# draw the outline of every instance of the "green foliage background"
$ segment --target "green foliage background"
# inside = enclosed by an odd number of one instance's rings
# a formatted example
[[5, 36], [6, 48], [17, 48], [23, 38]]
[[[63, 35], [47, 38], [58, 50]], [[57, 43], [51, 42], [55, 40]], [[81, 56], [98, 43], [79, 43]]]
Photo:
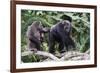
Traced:
[[[26, 32], [29, 25], [32, 25], [30, 24], [34, 21], [41, 21], [42, 25], [45, 27], [49, 27], [49, 28], [53, 25], [57, 23], [58, 21], [63, 20], [59, 18], [63, 15], [67, 15], [71, 17], [72, 17], [72, 35], [71, 35], [74, 41], [75, 41], [76, 49], [81, 52], [85, 52], [86, 50], [90, 49], [90, 13], [78, 12], [70, 12], [54, 11], [49, 11], [33, 10], [21, 10], [21, 52], [23, 52], [27, 50], [27, 43]], [[30, 55], [32, 56], [26, 56], [22, 57], [22, 61], [25, 62], [38, 62], [42, 59], [41, 58], [35, 55]], [[48, 51], [47, 41], [43, 42], [43, 47], [44, 49], [42, 50], [47, 51]]]

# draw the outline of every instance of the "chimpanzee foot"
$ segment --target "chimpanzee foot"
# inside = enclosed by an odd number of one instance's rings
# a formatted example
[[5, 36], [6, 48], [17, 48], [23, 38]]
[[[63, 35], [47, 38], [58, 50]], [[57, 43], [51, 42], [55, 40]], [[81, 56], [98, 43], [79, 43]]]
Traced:
[[36, 48], [33, 48], [29, 50], [32, 51], [35, 53], [37, 52], [37, 49]]
[[60, 50], [60, 54], [66, 52], [66, 50], [62, 50], [61, 52]]

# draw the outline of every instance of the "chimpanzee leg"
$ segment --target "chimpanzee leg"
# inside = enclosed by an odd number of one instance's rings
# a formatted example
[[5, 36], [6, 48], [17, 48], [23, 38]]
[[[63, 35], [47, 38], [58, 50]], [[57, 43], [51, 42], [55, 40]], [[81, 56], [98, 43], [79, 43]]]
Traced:
[[72, 49], [72, 47], [75, 48], [75, 44], [73, 40], [72, 41], [71, 37], [67, 37], [67, 41], [65, 41], [66, 50], [68, 51]]
[[54, 53], [55, 51], [55, 41], [52, 33], [49, 33], [49, 51], [50, 53]]
[[71, 37], [68, 37], [68, 41], [69, 45], [73, 47], [74, 48], [75, 48], [75, 44]]
[[49, 52], [51, 53], [55, 53], [55, 50], [54, 45], [55, 47], [54, 42], [50, 43], [49, 44]]
[[[69, 38], [65, 37], [61, 40], [63, 40], [63, 43], [65, 47], [64, 50], [68, 51], [68, 39]], [[65, 48], [66, 48], [66, 49], [65, 50]]]
[[42, 47], [41, 49], [40, 44], [38, 44], [36, 45], [37, 49], [37, 50], [42, 51]]
[[61, 53], [65, 52], [64, 48], [64, 44], [65, 43], [61, 42], [59, 44], [59, 52]]

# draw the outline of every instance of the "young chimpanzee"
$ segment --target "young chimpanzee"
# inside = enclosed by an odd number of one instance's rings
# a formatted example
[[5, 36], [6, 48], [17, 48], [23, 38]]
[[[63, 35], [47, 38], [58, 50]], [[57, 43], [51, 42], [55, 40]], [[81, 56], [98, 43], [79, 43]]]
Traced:
[[29, 26], [28, 27], [27, 33], [28, 43], [28, 48], [32, 51], [42, 50], [40, 44], [41, 46], [42, 40], [43, 42], [44, 33], [48, 32], [48, 29], [47, 28], [43, 28], [43, 27], [40, 21], [33, 21], [33, 23]]
[[49, 52], [51, 53], [55, 53], [55, 42], [58, 42], [59, 46], [59, 52], [61, 53], [65, 52], [64, 48], [65, 46], [67, 51], [68, 49], [68, 47], [71, 46], [74, 48], [75, 47], [75, 43], [74, 42], [70, 36], [70, 34], [72, 26], [71, 27], [72, 18], [66, 15], [64, 15], [60, 18], [64, 19], [53, 26], [51, 28], [49, 34]]

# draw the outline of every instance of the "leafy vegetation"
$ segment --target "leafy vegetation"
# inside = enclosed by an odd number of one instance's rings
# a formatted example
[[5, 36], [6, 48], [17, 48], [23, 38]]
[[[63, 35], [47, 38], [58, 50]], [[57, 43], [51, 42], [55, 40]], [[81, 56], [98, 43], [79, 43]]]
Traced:
[[[71, 35], [73, 39], [74, 40], [76, 45], [76, 49], [81, 52], [84, 52], [90, 48], [90, 15], [89, 13], [79, 12], [70, 12], [54, 11], [49, 11], [33, 10], [21, 10], [21, 52], [23, 52], [27, 50], [27, 43], [26, 32], [29, 25], [32, 25], [30, 24], [34, 21], [41, 21], [42, 25], [45, 27], [50, 27], [48, 28], [53, 27], [51, 26], [55, 24], [59, 21], [63, 19], [59, 18], [63, 15], [67, 15], [71, 17], [72, 17], [72, 35]], [[40, 60], [40, 58], [38, 56], [34, 55], [30, 56], [28, 56], [22, 57], [22, 61], [25, 62], [39, 62]], [[48, 47], [47, 40], [48, 38], [46, 33], [45, 36], [46, 38], [42, 45], [44, 51], [48, 51]]]

